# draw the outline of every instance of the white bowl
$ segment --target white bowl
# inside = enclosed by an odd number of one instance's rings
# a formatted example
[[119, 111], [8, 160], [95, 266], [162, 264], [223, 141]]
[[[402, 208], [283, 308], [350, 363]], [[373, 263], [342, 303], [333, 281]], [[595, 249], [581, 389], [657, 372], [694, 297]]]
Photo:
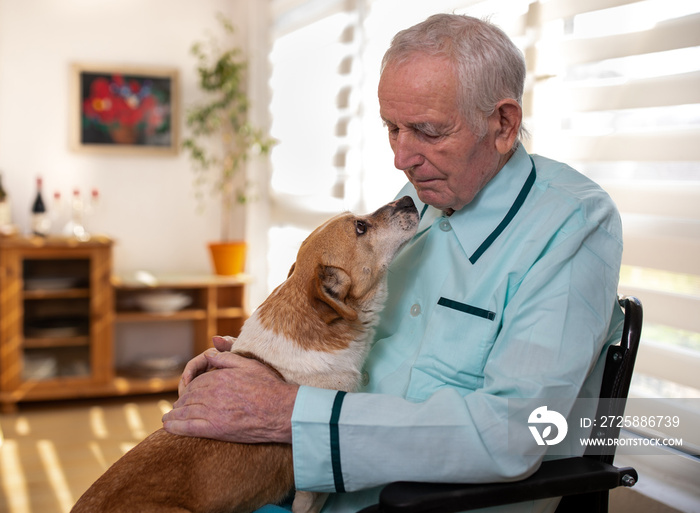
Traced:
[[154, 313], [172, 313], [182, 309], [190, 304], [192, 300], [190, 296], [186, 294], [173, 292], [164, 292], [155, 292], [141, 295], [136, 298], [136, 303], [144, 310]]

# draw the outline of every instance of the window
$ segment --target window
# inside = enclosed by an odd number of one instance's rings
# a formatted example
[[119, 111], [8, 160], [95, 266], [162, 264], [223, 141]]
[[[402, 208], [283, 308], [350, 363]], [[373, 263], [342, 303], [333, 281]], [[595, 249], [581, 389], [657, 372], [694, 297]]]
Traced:
[[[617, 203], [623, 217], [624, 247], [620, 292], [638, 296], [644, 303], [645, 321], [631, 397], [663, 397], [666, 406], [685, 410], [683, 442], [700, 449], [700, 373], [700, 244], [700, 78], [700, 4], [689, 0], [623, 2], [610, 0], [591, 8], [589, 3], [553, 1], [539, 5], [540, 34], [536, 44], [532, 120], [532, 150], [569, 163], [601, 184]], [[627, 413], [643, 415], [631, 402]]]
[[297, 246], [310, 230], [335, 212], [345, 209], [369, 211], [393, 197], [405, 180], [393, 167], [393, 159], [378, 114], [376, 91], [380, 60], [394, 33], [436, 12], [456, 12], [489, 17], [506, 31], [523, 50], [529, 67], [524, 104], [526, 125], [532, 134], [527, 150], [567, 162], [600, 183], [617, 202], [623, 217], [625, 244], [620, 292], [640, 296], [645, 306], [645, 324], [632, 395], [662, 398], [667, 407], [688, 413], [684, 439], [700, 447], [700, 263], [700, 37], [700, 4], [695, 0], [599, 0], [591, 3], [572, 0], [529, 1], [525, 0], [453, 1], [363, 0], [349, 1], [273, 0], [275, 25], [272, 59], [273, 135], [282, 141], [273, 154], [274, 176], [269, 255], [285, 263], [270, 266], [278, 271], [269, 278], [270, 289], [284, 278]]
[[352, 192], [353, 181], [358, 177], [356, 161], [357, 149], [361, 146], [356, 127], [359, 117], [358, 91], [361, 75], [358, 60], [361, 40], [360, 12], [352, 2], [330, 0], [322, 1], [277, 0], [272, 2], [273, 24], [273, 39], [270, 57], [272, 72], [270, 82], [272, 93], [271, 109], [272, 115], [271, 135], [279, 140], [271, 156], [272, 164], [270, 228], [268, 235], [268, 291], [272, 289], [285, 278], [302, 240], [317, 226], [334, 213], [357, 207], [357, 195]]

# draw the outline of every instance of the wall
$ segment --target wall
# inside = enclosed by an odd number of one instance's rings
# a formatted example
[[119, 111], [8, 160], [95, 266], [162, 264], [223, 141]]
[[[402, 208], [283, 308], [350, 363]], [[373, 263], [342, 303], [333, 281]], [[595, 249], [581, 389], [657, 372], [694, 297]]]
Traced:
[[[200, 99], [194, 69], [195, 61], [189, 52], [192, 42], [206, 39], [207, 31], [221, 32], [214, 14], [221, 12], [230, 17], [237, 26], [236, 41], [243, 46], [247, 38], [245, 0], [16, 0], [0, 0], [0, 170], [5, 188], [11, 196], [13, 221], [24, 231], [29, 229], [29, 210], [35, 194], [35, 178], [40, 174], [44, 180], [44, 198], [48, 203], [57, 189], [65, 199], [76, 186], [85, 194], [93, 188], [99, 188], [101, 200], [88, 226], [115, 239], [115, 270], [126, 275], [140, 269], [163, 273], [188, 272], [210, 272], [205, 243], [219, 236], [218, 202], [207, 206], [204, 214], [198, 214], [192, 187], [193, 176], [187, 156], [181, 152], [173, 157], [109, 156], [81, 154], [69, 151], [69, 67], [72, 62], [171, 67], [179, 69], [182, 108]], [[240, 236], [243, 232], [242, 212], [237, 212]]]

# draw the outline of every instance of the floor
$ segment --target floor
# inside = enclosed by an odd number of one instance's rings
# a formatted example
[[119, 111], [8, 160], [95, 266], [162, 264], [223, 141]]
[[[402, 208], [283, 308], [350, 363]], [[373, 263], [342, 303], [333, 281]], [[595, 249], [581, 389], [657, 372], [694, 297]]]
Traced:
[[0, 505], [0, 513], [68, 513], [76, 500], [113, 462], [151, 432], [161, 427], [161, 417], [171, 406], [174, 395], [154, 397], [59, 403], [30, 404], [21, 406], [17, 414], [0, 415]]
[[[170, 407], [175, 395], [169, 395], [136, 398], [25, 405], [15, 414], [0, 415], [0, 513], [68, 513], [76, 500], [113, 462], [151, 432], [161, 427], [161, 417]], [[611, 493], [610, 513], [681, 513], [676, 510], [647, 498], [631, 489], [618, 488]]]

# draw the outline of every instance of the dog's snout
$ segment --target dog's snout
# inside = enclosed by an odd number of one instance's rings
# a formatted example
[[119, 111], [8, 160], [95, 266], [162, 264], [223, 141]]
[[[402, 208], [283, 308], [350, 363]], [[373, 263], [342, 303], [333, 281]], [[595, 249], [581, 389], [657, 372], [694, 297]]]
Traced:
[[392, 204], [396, 210], [402, 210], [406, 209], [408, 210], [416, 208], [413, 199], [409, 196], [405, 196], [397, 200]]
[[418, 225], [419, 216], [417, 209], [413, 200], [410, 196], [405, 196], [380, 208], [367, 218], [376, 220], [383, 220], [387, 223], [394, 223], [398, 222], [402, 228], [408, 230]]

